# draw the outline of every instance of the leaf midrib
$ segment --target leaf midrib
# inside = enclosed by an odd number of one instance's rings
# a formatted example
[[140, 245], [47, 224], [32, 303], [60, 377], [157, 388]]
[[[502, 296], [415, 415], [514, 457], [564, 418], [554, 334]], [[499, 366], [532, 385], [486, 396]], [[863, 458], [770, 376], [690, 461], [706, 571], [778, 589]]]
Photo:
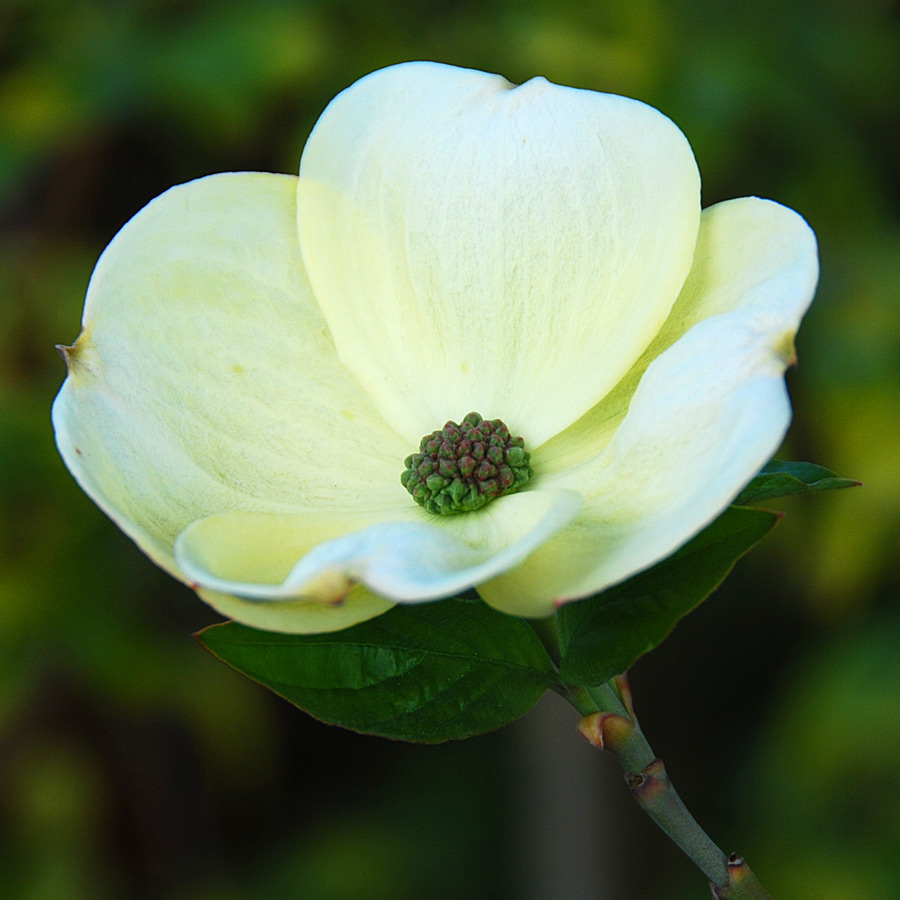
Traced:
[[[415, 649], [389, 644], [377, 644], [369, 642], [352, 642], [326, 641], [315, 641], [315, 646], [328, 647], [355, 647], [377, 649], [388, 649], [403, 652], [433, 655], [442, 658], [467, 661], [473, 661], [502, 666], [509, 669], [517, 669], [549, 676], [553, 673], [508, 660], [499, 659], [492, 657], [476, 657], [442, 650], [419, 648]], [[220, 645], [225, 643], [235, 646], [249, 647], [268, 646], [289, 646], [287, 642], [271, 641], [273, 642], [247, 641], [227, 638], [219, 641]], [[552, 660], [547, 656], [548, 661], [552, 667]]]

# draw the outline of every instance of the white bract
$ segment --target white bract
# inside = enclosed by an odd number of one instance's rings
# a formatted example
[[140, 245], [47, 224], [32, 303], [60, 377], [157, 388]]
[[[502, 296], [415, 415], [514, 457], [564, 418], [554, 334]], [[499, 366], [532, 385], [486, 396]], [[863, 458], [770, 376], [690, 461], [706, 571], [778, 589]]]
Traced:
[[[57, 440], [65, 462], [87, 493], [147, 554], [227, 616], [263, 629], [300, 633], [337, 630], [401, 604], [431, 600], [473, 588], [502, 612], [543, 617], [561, 603], [590, 595], [663, 559], [716, 517], [778, 447], [791, 415], [782, 373], [793, 358], [793, 337], [814, 290], [818, 267], [814, 235], [799, 215], [773, 202], [745, 197], [700, 211], [700, 180], [689, 144], [668, 118], [635, 100], [553, 85], [538, 77], [516, 88], [499, 76], [430, 63], [409, 63], [374, 72], [339, 95], [322, 114], [303, 153], [299, 177], [253, 173], [215, 175], [173, 188], [149, 204], [122, 229], [101, 257], [89, 286], [81, 336], [67, 354], [70, 372], [53, 408]], [[504, 421], [529, 449], [534, 475], [522, 491], [500, 497], [478, 511], [439, 517], [418, 506], [399, 483], [404, 462], [423, 436], [472, 411]]]

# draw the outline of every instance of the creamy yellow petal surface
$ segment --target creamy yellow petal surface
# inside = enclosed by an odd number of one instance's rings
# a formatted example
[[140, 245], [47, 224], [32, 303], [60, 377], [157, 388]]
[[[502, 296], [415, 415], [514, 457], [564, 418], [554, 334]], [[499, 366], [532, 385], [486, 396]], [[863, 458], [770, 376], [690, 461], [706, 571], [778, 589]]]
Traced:
[[557, 471], [579, 464], [595, 456], [608, 443], [625, 416], [634, 393], [648, 365], [698, 322], [721, 313], [770, 304], [776, 308], [795, 304], [796, 324], [809, 304], [819, 272], [815, 236], [804, 220], [789, 208], [764, 199], [749, 197], [725, 201], [703, 210], [692, 270], [667, 320], [646, 351], [619, 384], [588, 413], [533, 454], [535, 463], [541, 471]]
[[547, 458], [535, 453], [538, 485], [578, 489], [586, 500], [581, 515], [516, 569], [479, 588], [484, 598], [502, 610], [534, 615], [550, 613], [555, 602], [591, 594], [663, 559], [717, 516], [777, 448], [790, 421], [790, 406], [783, 378], [784, 368], [793, 361], [793, 336], [814, 291], [818, 271], [815, 238], [803, 219], [780, 205], [751, 198], [720, 204], [705, 211], [694, 266], [667, 328], [623, 388], [548, 448]]
[[664, 323], [690, 267], [699, 221], [699, 179], [692, 153], [682, 133], [663, 115], [636, 100], [552, 85], [540, 77], [516, 88], [498, 76], [431, 63], [414, 63], [379, 71], [361, 80], [334, 99], [313, 130], [301, 161], [299, 231], [305, 264], [340, 353], [393, 427], [412, 441], [471, 410], [502, 419], [531, 446], [539, 445], [588, 411], [624, 376]]
[[[514, 566], [573, 518], [581, 507], [581, 496], [568, 490], [545, 490], [506, 496], [480, 511], [454, 517], [459, 527], [447, 527], [449, 521], [412, 507], [403, 518], [368, 526], [362, 517], [339, 514], [297, 515], [233, 512], [201, 519], [185, 530], [176, 543], [176, 555], [180, 568], [195, 586], [274, 608], [303, 598], [323, 604], [341, 604], [358, 582], [382, 597], [403, 602], [421, 602], [459, 593]], [[279, 630], [308, 630], [291, 627], [291, 615], [282, 615]]]
[[67, 354], [71, 371], [53, 409], [58, 444], [67, 465], [91, 497], [160, 564], [182, 578], [171, 553], [175, 537], [194, 520], [225, 511], [363, 510], [371, 515], [366, 525], [410, 504], [397, 476], [409, 447], [384, 422], [337, 356], [304, 274], [296, 234], [296, 177], [262, 174], [222, 174], [171, 189], [139, 212], [120, 232], [102, 256], [89, 286], [81, 337]]

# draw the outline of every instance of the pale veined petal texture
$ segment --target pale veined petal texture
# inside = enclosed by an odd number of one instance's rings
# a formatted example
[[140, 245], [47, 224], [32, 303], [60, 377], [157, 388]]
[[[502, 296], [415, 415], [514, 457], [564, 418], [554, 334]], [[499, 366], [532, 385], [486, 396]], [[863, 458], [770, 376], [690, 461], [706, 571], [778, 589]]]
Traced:
[[[551, 612], [554, 602], [591, 594], [663, 559], [716, 517], [779, 446], [790, 419], [790, 407], [782, 372], [794, 359], [793, 336], [814, 292], [818, 271], [815, 237], [801, 217], [778, 204], [747, 197], [718, 205], [705, 212], [694, 266], [671, 319], [619, 397], [605, 401], [568, 432], [574, 449], [566, 453], [564, 432], [553, 443], [559, 445], [544, 459], [534, 454], [540, 484], [578, 489], [586, 499], [581, 515], [516, 569], [480, 588], [487, 601], [506, 611], [537, 615]], [[592, 427], [598, 435], [593, 454], [588, 452]]]
[[594, 406], [627, 372], [663, 324], [690, 268], [699, 222], [699, 179], [693, 155], [682, 133], [663, 115], [635, 100], [552, 85], [540, 77], [516, 88], [497, 76], [430, 63], [414, 63], [375, 72], [339, 95], [323, 113], [303, 153], [299, 186], [299, 231], [305, 267], [341, 355], [392, 426], [411, 441], [472, 410], [502, 419], [533, 448], [553, 436]]
[[365, 517], [332, 513], [295, 515], [237, 512], [211, 516], [193, 523], [179, 537], [174, 548], [180, 569], [215, 608], [248, 624], [283, 631], [307, 632], [339, 628], [342, 615], [356, 622], [360, 609], [373, 616], [394, 602], [422, 602], [460, 593], [518, 564], [576, 515], [582, 504], [578, 493], [565, 490], [531, 491], [502, 498], [480, 511], [442, 519], [414, 508], [394, 520], [367, 526]]
[[778, 203], [753, 197], [724, 201], [703, 210], [692, 270], [665, 324], [644, 353], [622, 381], [588, 413], [533, 454], [533, 462], [543, 471], [555, 471], [578, 464], [596, 455], [612, 437], [627, 412], [632, 397], [647, 366], [694, 325], [716, 314], [754, 307], [764, 316], [768, 307], [773, 314], [798, 323], [812, 296], [818, 273], [815, 236], [801, 216]]
[[174, 539], [188, 524], [213, 514], [237, 510], [262, 510], [279, 513], [322, 510], [367, 511], [375, 521], [410, 502], [398, 480], [408, 446], [384, 422], [348, 371], [341, 364], [305, 277], [296, 236], [296, 177], [261, 174], [225, 174], [202, 179], [170, 190], [146, 206], [120, 232], [102, 256], [90, 283], [81, 337], [66, 353], [71, 371], [52, 413], [59, 446], [67, 465], [90, 496], [158, 563], [182, 578], [172, 554]]

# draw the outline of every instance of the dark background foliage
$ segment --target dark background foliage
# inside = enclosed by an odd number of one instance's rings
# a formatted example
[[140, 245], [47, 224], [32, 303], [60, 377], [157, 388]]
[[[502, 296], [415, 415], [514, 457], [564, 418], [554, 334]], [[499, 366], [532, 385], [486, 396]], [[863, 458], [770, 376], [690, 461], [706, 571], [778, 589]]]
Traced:
[[789, 0], [726, 4], [712, 0], [463, 0], [438, 2], [315, 0], [6, 0], [0, 8], [0, 866], [3, 896], [11, 900], [304, 898], [308, 900], [436, 900], [461, 896], [620, 900], [699, 897], [705, 890], [699, 876], [631, 805], [613, 762], [578, 742], [574, 715], [550, 698], [523, 720], [493, 735], [431, 749], [366, 738], [319, 724], [216, 663], [189, 638], [216, 615], [147, 562], [77, 489], [54, 452], [48, 408], [65, 372], [51, 345], [74, 340], [90, 269], [113, 233], [146, 202], [172, 184], [222, 170], [295, 171], [306, 134], [329, 98], [364, 73], [401, 60], [426, 58], [501, 72], [515, 82], [541, 73], [553, 81], [636, 96], [666, 111], [691, 139], [704, 177], [704, 204], [749, 193], [778, 199], [804, 214], [820, 236], [823, 281], [798, 341], [801, 365], [788, 376], [797, 414], [784, 456], [819, 461], [866, 483], [865, 489], [784, 502], [789, 514], [771, 539], [742, 563], [724, 587], [632, 672], [640, 714], [685, 799], [726, 850], [741, 849], [778, 898], [889, 900], [900, 895], [900, 615], [897, 608], [900, 507], [900, 223], [898, 219], [900, 13], [892, 0]]

